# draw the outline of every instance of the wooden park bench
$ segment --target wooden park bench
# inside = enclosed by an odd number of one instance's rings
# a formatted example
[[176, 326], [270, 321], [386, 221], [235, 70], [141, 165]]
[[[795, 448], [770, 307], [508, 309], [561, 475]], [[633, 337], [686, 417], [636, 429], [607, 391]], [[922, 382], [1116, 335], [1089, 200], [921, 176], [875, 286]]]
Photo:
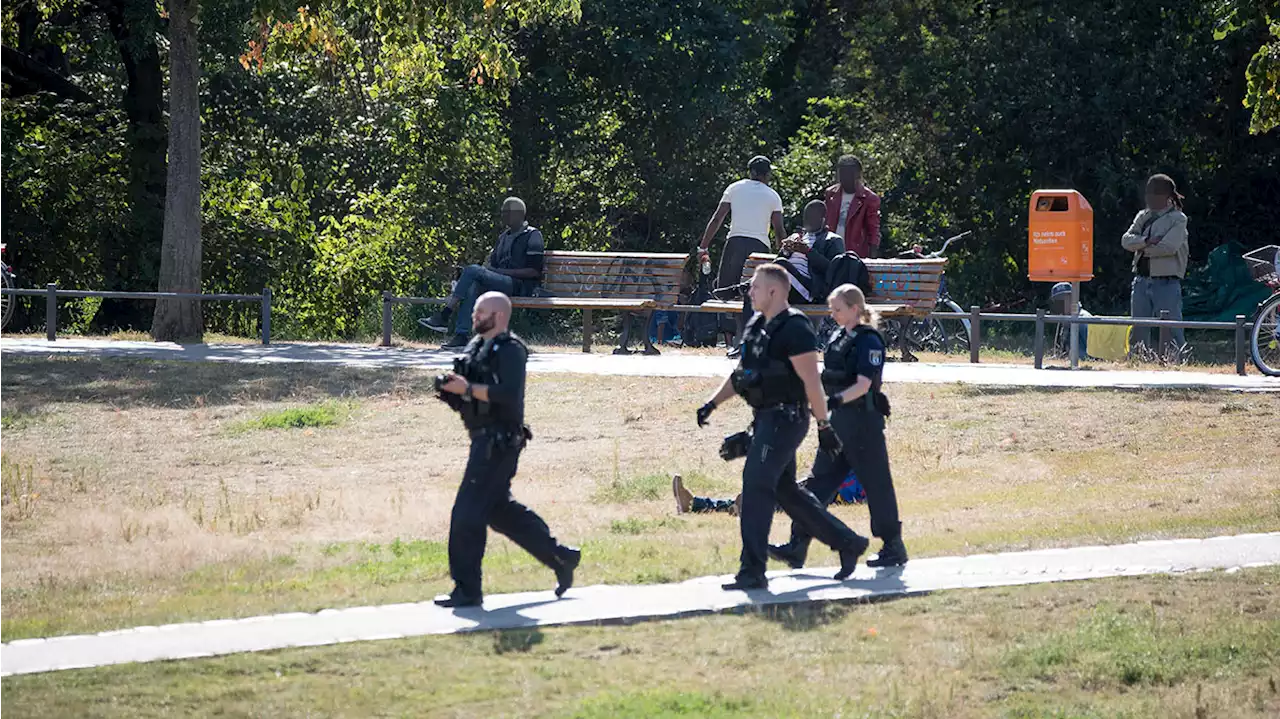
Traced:
[[[871, 292], [867, 298], [870, 308], [883, 318], [922, 318], [934, 311], [946, 259], [865, 259], [870, 278]], [[775, 254], [756, 253], [751, 255], [744, 267], [741, 278], [744, 282], [750, 279], [757, 266], [775, 260]], [[698, 306], [697, 311], [741, 312], [742, 301], [710, 301]], [[824, 301], [820, 304], [792, 305], [809, 316], [825, 316], [829, 311]], [[901, 332], [901, 347], [904, 360], [910, 357], [906, 341], [907, 332]], [[682, 306], [676, 309], [693, 309]]]
[[[658, 354], [647, 331], [652, 311], [676, 304], [688, 255], [672, 253], [628, 253], [548, 251], [544, 254], [542, 282], [536, 297], [512, 297], [513, 307], [529, 309], [581, 309], [583, 330], [582, 351], [591, 352], [593, 312], [597, 310], [622, 312], [622, 334], [615, 354], [630, 354], [631, 328], [633, 318], [639, 317], [645, 354]], [[394, 297], [384, 292], [383, 327], [383, 345], [390, 345], [391, 333], [391, 304], [443, 304], [443, 299]]]

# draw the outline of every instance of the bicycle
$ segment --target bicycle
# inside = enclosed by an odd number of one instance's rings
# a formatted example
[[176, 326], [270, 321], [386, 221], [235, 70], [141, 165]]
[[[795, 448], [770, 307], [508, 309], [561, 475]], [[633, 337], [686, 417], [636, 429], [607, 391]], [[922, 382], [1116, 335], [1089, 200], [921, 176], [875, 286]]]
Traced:
[[[907, 330], [908, 354], [917, 350], [948, 353], [969, 351], [971, 338], [971, 324], [968, 319], [940, 318], [930, 316], [921, 320], [907, 319]], [[895, 257], [903, 259], [943, 259], [948, 248], [953, 242], [971, 236], [973, 231], [965, 231], [944, 241], [941, 248], [925, 255], [922, 245], [918, 244], [909, 250], [900, 253]], [[949, 293], [944, 272], [940, 282], [936, 307], [936, 311], [963, 313], [961, 306], [952, 299]], [[898, 347], [903, 330], [902, 321], [894, 318], [885, 318], [881, 323], [881, 330], [889, 346]]]
[[1262, 373], [1269, 376], [1280, 376], [1280, 309], [1280, 245], [1269, 245], [1243, 255], [1255, 280], [1267, 285], [1272, 291], [1271, 297], [1261, 303], [1253, 319], [1250, 346], [1253, 362]]
[[[0, 295], [0, 329], [7, 327], [13, 311], [15, 296], [6, 293]], [[14, 275], [11, 267], [0, 258], [0, 274], [4, 288], [11, 290], [15, 288]], [[0, 242], [0, 257], [7, 245]]]

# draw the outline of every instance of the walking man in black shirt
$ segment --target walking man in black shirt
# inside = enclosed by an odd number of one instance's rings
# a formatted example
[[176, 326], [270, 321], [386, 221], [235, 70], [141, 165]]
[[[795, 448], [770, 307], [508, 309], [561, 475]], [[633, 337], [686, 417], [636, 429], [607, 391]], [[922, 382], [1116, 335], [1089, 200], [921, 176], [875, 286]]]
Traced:
[[528, 349], [518, 337], [507, 332], [512, 307], [507, 295], [491, 291], [478, 297], [473, 312], [476, 335], [466, 346], [464, 354], [455, 360], [455, 372], [437, 378], [440, 399], [460, 413], [471, 439], [470, 454], [452, 511], [448, 547], [450, 572], [456, 586], [450, 594], [436, 599], [435, 604], [445, 607], [479, 606], [482, 602], [481, 569], [488, 526], [505, 535], [555, 572], [557, 597], [570, 588], [581, 556], [578, 549], [562, 545], [552, 536], [546, 522], [511, 496], [511, 481], [516, 472], [520, 452], [532, 435], [523, 418]]
[[746, 328], [739, 365], [706, 404], [697, 411], [698, 426], [705, 426], [716, 407], [737, 393], [753, 407], [753, 432], [744, 467], [740, 525], [743, 546], [739, 570], [733, 582], [723, 585], [727, 590], [767, 589], [768, 538], [775, 505], [779, 506], [808, 533], [840, 553], [841, 567], [835, 579], [846, 579], [870, 543], [828, 512], [816, 497], [796, 482], [796, 451], [808, 431], [810, 411], [818, 421], [820, 449], [839, 454], [840, 442], [828, 421], [826, 399], [819, 376], [817, 335], [808, 319], [788, 304], [790, 281], [787, 270], [773, 263], [756, 268], [749, 292], [756, 311]]

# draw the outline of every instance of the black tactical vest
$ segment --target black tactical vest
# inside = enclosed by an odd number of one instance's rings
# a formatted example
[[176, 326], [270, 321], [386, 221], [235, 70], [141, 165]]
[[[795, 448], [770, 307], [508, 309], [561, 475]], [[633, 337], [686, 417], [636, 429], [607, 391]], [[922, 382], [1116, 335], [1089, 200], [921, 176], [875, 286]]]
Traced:
[[[866, 335], [875, 335], [884, 344], [883, 337], [878, 330], [868, 325], [860, 325], [852, 331], [840, 328], [833, 332], [824, 354], [824, 368], [822, 374], [823, 389], [829, 394], [842, 391], [855, 383], [857, 376], [856, 367], [857, 351], [861, 338]], [[880, 392], [882, 381], [882, 375], [875, 378], [872, 384], [871, 392]]]
[[734, 389], [752, 407], [759, 408], [782, 404], [804, 404], [806, 399], [803, 383], [781, 348], [774, 349], [773, 339], [788, 322], [810, 322], [802, 313], [792, 307], [769, 321], [765, 321], [763, 314], [756, 314], [746, 326], [739, 365], [730, 378]]
[[[829, 395], [845, 390], [855, 383], [858, 375], [856, 366], [859, 344], [872, 335], [881, 339], [881, 346], [885, 345], [883, 337], [877, 329], [868, 325], [860, 325], [852, 331], [841, 328], [834, 331], [824, 354], [824, 368], [822, 374], [822, 380], [825, 392]], [[890, 412], [888, 399], [881, 391], [883, 374], [881, 371], [873, 380], [870, 388], [863, 398], [848, 406], [856, 406], [862, 409], [877, 411], [887, 417]]]
[[[521, 339], [514, 335], [505, 332], [487, 340], [478, 335], [472, 339], [463, 352], [455, 361], [455, 372], [474, 384], [494, 385], [498, 383], [498, 352], [506, 343], [516, 343], [528, 350]], [[518, 426], [522, 423], [522, 408], [502, 408], [474, 398], [465, 404], [461, 414], [467, 429], [476, 429], [495, 426], [505, 427]]]

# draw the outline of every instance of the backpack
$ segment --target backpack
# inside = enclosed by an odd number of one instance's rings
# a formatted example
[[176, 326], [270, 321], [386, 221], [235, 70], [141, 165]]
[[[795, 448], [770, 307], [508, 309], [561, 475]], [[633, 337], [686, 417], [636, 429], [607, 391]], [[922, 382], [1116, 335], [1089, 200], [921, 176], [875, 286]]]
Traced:
[[828, 291], [847, 283], [856, 285], [863, 291], [864, 295], [870, 295], [871, 291], [870, 275], [863, 260], [855, 252], [846, 252], [837, 256], [831, 260], [826, 275], [826, 287]]
[[[720, 319], [719, 314], [700, 312], [685, 312], [679, 324], [679, 332], [685, 347], [713, 347], [717, 344]], [[689, 299], [689, 304], [699, 305], [712, 299], [711, 288], [711, 276], [700, 273]]]
[[850, 471], [838, 489], [835, 497], [833, 503], [844, 504], [863, 504], [866, 500], [866, 496], [865, 491], [856, 477], [852, 470]]

